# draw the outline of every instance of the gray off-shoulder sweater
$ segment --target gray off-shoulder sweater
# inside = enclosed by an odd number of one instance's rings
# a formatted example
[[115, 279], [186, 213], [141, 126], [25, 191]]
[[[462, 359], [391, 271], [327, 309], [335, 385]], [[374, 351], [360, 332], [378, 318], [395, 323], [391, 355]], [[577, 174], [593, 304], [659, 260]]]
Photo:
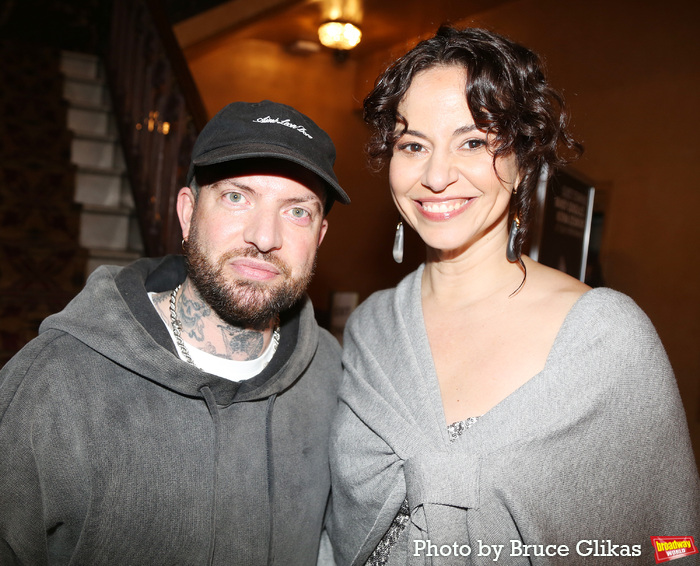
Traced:
[[[391, 552], [389, 564], [653, 564], [654, 552], [650, 536], [700, 535], [700, 484], [678, 389], [666, 355], [652, 324], [631, 299], [608, 288], [585, 292], [568, 314], [542, 371], [480, 418], [468, 433], [453, 442], [449, 441], [437, 380], [425, 330], [420, 297], [422, 267], [402, 281], [396, 289], [376, 293], [354, 312], [345, 331], [345, 375], [331, 441], [333, 507], [328, 528], [337, 565], [364, 564], [390, 525], [406, 497], [410, 507], [410, 523]], [[696, 555], [683, 559], [688, 566], [698, 563]], [[523, 545], [542, 545], [528, 551]]]

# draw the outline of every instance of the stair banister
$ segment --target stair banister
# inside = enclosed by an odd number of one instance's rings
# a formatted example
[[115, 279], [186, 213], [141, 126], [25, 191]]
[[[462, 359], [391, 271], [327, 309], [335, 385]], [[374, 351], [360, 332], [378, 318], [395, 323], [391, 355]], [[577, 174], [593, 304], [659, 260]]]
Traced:
[[207, 121], [206, 111], [189, 69], [159, 0], [115, 0], [113, 10], [109, 44], [106, 56], [107, 77], [112, 96], [144, 245], [145, 252], [149, 257], [181, 252], [181, 234], [175, 206], [177, 192], [185, 182], [192, 146], [197, 135]]

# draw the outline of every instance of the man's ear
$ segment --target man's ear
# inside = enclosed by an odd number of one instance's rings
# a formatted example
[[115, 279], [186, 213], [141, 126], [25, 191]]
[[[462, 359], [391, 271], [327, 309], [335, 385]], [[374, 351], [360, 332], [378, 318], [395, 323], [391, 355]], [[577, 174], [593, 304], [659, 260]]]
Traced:
[[320, 246], [325, 236], [326, 232], [328, 228], [328, 219], [324, 218], [320, 227], [318, 243], [318, 246]]
[[177, 211], [182, 231], [183, 239], [188, 240], [190, 230], [192, 217], [195, 207], [196, 198], [191, 188], [187, 187], [180, 188], [177, 198]]

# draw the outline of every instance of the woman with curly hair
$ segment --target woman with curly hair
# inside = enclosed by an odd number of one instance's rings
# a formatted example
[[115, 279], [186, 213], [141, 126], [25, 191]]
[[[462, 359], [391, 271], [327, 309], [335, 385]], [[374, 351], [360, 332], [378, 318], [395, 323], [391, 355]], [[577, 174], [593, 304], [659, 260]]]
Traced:
[[[669, 361], [650, 321], [631, 299], [610, 289], [594, 289], [561, 272], [539, 264], [521, 253], [539, 178], [581, 154], [581, 146], [569, 135], [564, 99], [548, 85], [536, 54], [488, 30], [443, 28], [388, 67], [365, 100], [365, 119], [374, 131], [368, 152], [375, 165], [388, 164], [391, 193], [403, 221], [416, 231], [426, 245], [426, 261], [395, 288], [374, 294], [352, 314], [345, 333], [345, 374], [332, 440], [333, 509], [328, 528], [337, 564], [449, 564], [610, 563], [653, 556], [650, 535], [699, 533], [699, 484], [682, 405]], [[399, 226], [394, 252], [399, 260], [403, 244]]]

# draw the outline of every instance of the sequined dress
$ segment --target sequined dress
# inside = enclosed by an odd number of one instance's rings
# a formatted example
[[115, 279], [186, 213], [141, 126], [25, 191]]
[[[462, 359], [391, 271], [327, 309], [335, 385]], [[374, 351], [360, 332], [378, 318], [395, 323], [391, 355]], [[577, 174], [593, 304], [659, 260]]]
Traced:
[[[406, 527], [410, 519], [410, 511], [407, 498], [404, 500], [397, 514], [388, 530], [368, 559], [364, 566], [385, 566], [388, 560], [392, 549], [398, 541], [400, 535]], [[447, 427], [450, 440], [452, 443], [477, 421], [479, 417], [471, 417], [465, 420], [453, 423]]]

